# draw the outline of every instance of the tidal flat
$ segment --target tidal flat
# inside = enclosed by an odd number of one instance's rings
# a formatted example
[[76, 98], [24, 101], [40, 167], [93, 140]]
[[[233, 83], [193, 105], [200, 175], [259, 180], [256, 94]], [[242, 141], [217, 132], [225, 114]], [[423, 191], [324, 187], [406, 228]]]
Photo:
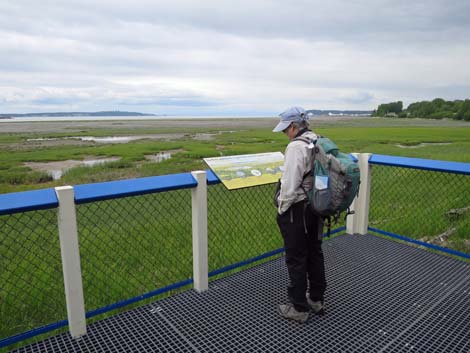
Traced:
[[[207, 168], [202, 159], [206, 157], [284, 151], [287, 141], [283, 134], [271, 133], [278, 119], [274, 118], [173, 119], [114, 121], [55, 121], [33, 122], [0, 122], [0, 193], [28, 190], [69, 184], [73, 185], [86, 183], [183, 172]], [[316, 133], [332, 138], [344, 152], [363, 152], [465, 162], [470, 162], [470, 122], [448, 120], [410, 119], [391, 119], [349, 116], [320, 116], [311, 119], [311, 127]], [[103, 160], [103, 163], [86, 163], [90, 160]]]
[[[214, 130], [264, 128], [268, 129], [276, 124], [278, 117], [246, 118], [238, 118], [214, 118], [206, 119], [202, 118], [186, 119], [128, 120], [111, 121], [107, 120], [85, 121], [47, 121], [25, 122], [17, 121], [13, 122], [6, 120], [0, 122], [0, 135], [6, 133], [21, 133], [25, 132], [46, 134], [51, 133], [69, 133], [87, 131], [137, 131], [147, 132], [152, 131], [179, 132], [196, 130], [201, 131]], [[397, 127], [418, 126], [427, 127], [438, 126], [463, 127], [470, 126], [470, 122], [445, 119], [440, 120], [434, 119], [411, 119], [381, 118], [358, 116], [316, 116], [310, 120], [312, 125], [327, 126], [349, 126], [364, 127], [379, 126]]]

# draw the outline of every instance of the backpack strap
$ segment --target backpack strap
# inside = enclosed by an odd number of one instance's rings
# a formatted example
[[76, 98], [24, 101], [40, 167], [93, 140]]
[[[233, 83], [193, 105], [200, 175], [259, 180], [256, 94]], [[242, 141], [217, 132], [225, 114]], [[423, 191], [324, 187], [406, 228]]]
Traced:
[[324, 220], [326, 224], [327, 230], [327, 235], [325, 236], [330, 237], [331, 233], [331, 217], [329, 216], [325, 217], [323, 217]]
[[[313, 144], [314, 146], [314, 148], [312, 148], [313, 162], [314, 163], [316, 156], [316, 140], [310, 139], [301, 135], [301, 136], [296, 137], [291, 141], [301, 141], [308, 144], [308, 145]], [[308, 171], [303, 175], [303, 176], [300, 186], [304, 192], [308, 200], [308, 195], [306, 190], [304, 189], [303, 184], [304, 180], [312, 173], [312, 170]], [[312, 167], [313, 169], [313, 164]]]
[[315, 145], [317, 140], [311, 139], [306, 137], [302, 135], [297, 137], [296, 137], [290, 142], [297, 141], [302, 141], [308, 144], [313, 143]]
[[[308, 145], [313, 144], [314, 148], [312, 148], [313, 162], [315, 161], [316, 157], [316, 144], [317, 140], [311, 139], [308, 138], [301, 135], [301, 136], [296, 137], [291, 141], [301, 141], [308, 144]], [[301, 186], [303, 189], [302, 184], [303, 182], [308, 175], [310, 175], [311, 171], [309, 171], [303, 176]]]
[[[300, 184], [300, 187], [303, 191], [307, 199], [309, 202], [309, 198], [307, 190], [303, 187], [303, 183], [304, 181], [308, 176], [313, 174], [313, 170], [316, 157], [317, 149], [317, 148], [316, 144], [317, 140], [310, 139], [306, 137], [302, 136], [299, 136], [295, 138], [291, 141], [301, 141], [308, 144], [308, 145], [313, 144], [312, 153], [312, 159], [313, 157], [312, 164], [312, 169], [306, 172], [304, 175]], [[304, 216], [305, 218], [305, 214], [306, 208], [304, 208]], [[328, 229], [328, 235], [330, 231]], [[323, 217], [324, 216], [318, 215], [319, 216]]]

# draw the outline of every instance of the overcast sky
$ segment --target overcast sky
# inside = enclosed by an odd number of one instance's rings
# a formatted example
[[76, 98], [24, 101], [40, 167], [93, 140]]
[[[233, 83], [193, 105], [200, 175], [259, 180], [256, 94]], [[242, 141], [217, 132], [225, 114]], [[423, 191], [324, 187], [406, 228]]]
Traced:
[[470, 98], [470, 0], [405, 1], [363, 0], [354, 1], [260, 0], [235, 1], [81, 0], [45, 1], [29, 0], [0, 0], [0, 113], [117, 110], [137, 111], [160, 114], [195, 115], [274, 115], [292, 105], [299, 105], [312, 109], [373, 109], [380, 103], [402, 100], [404, 104], [441, 97], [449, 100]]

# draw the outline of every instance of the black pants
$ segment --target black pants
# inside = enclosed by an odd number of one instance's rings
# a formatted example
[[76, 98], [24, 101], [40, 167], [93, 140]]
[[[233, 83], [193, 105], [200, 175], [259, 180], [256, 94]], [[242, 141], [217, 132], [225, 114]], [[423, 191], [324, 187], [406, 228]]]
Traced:
[[286, 263], [289, 275], [290, 282], [288, 286], [288, 296], [289, 300], [298, 311], [308, 311], [309, 309], [306, 298], [307, 284], [308, 283], [310, 299], [314, 301], [323, 300], [326, 287], [324, 260], [322, 249], [323, 220], [319, 217], [315, 215], [306, 207], [306, 203], [303, 201], [295, 204], [283, 214], [278, 216], [277, 220], [284, 242], [286, 257]]

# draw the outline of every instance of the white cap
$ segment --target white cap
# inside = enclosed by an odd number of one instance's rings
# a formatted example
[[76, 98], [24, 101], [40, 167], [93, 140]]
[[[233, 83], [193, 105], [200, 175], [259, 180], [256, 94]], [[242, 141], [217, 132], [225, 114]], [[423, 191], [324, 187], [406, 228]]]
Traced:
[[303, 108], [299, 107], [291, 107], [284, 112], [279, 115], [280, 117], [280, 121], [273, 130], [273, 132], [279, 132], [284, 130], [293, 122], [297, 122], [304, 121], [308, 120], [308, 116]]

